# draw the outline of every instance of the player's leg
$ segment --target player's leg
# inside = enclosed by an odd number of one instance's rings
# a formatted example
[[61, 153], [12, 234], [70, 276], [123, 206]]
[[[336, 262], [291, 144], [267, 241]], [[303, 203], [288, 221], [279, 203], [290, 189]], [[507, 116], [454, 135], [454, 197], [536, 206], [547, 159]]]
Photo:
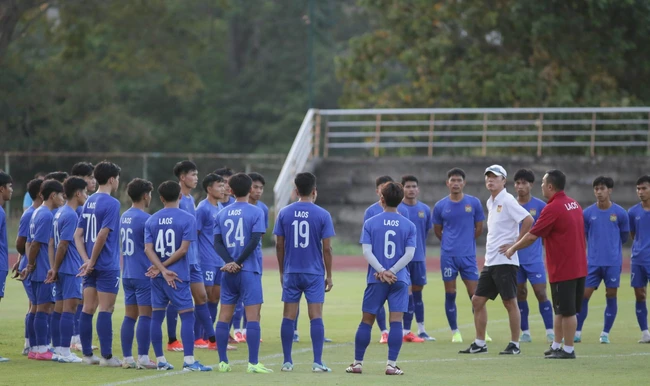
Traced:
[[[355, 337], [355, 348], [354, 361], [346, 370], [347, 373], [362, 373], [363, 362], [366, 350], [370, 342], [372, 327], [375, 321], [378, 312], [386, 300], [388, 295], [389, 285], [385, 283], [373, 283], [367, 285], [364, 294], [362, 305], [362, 319], [358, 327]], [[393, 333], [399, 336], [401, 342], [401, 327], [399, 333]]]
[[167, 351], [183, 351], [183, 347], [181, 342], [177, 338], [177, 334], [178, 312], [177, 308], [173, 304], [168, 304], [166, 308], [166, 321], [168, 336], [168, 340]]
[[113, 356], [112, 349], [113, 338], [112, 317], [119, 289], [120, 275], [120, 270], [113, 271], [98, 271], [97, 288], [98, 310], [98, 318], [96, 324], [97, 332], [100, 344], [100, 352], [102, 357], [100, 360], [100, 366], [111, 367], [121, 367], [121, 361], [117, 358]]
[[218, 320], [215, 331], [218, 354], [220, 359], [219, 368], [219, 372], [227, 372], [231, 371], [227, 355], [227, 350], [229, 338], [230, 325], [232, 320], [236, 304], [240, 302], [240, 292], [241, 272], [235, 274], [223, 273], [221, 280], [220, 306], [218, 316]]
[[247, 343], [243, 333], [242, 328], [242, 321], [244, 313], [244, 307], [242, 303], [236, 305], [231, 324], [232, 324], [234, 339], [237, 343]]
[[299, 342], [298, 320], [300, 313], [299, 305], [298, 308], [295, 319], [294, 320], [294, 331], [293, 342]]
[[266, 368], [263, 364], [259, 363], [259, 351], [261, 334], [260, 321], [261, 306], [263, 303], [263, 291], [261, 274], [253, 272], [241, 271], [241, 284], [242, 300], [247, 321], [246, 327], [247, 333], [246, 340], [249, 352], [248, 367], [247, 372], [252, 373], [269, 373], [274, 371]]
[[121, 337], [121, 342], [123, 357], [123, 368], [136, 368], [136, 363], [133, 357], [132, 351], [136, 322], [139, 316], [139, 309], [137, 304], [135, 284], [135, 279], [124, 278], [122, 282], [124, 293], [125, 315], [120, 329]]
[[457, 293], [456, 288], [456, 279], [458, 275], [458, 270], [453, 258], [449, 257], [441, 257], [440, 263], [441, 265], [441, 271], [445, 293], [445, 312], [450, 329], [452, 333], [452, 342], [462, 342], [462, 337], [457, 325], [457, 314], [456, 299]]
[[194, 344], [195, 348], [208, 348], [209, 344], [202, 339], [203, 333], [202, 329], [207, 333], [209, 341], [213, 343], [216, 342], [214, 333], [213, 320], [211, 319], [207, 303], [208, 299], [204, 281], [204, 276], [200, 266], [198, 264], [190, 265], [190, 284], [192, 296], [194, 300], [194, 306], [195, 320], [194, 331], [195, 339]]
[[141, 369], [156, 369], [158, 365], [149, 358], [149, 349], [151, 345], [152, 304], [151, 283], [151, 279], [138, 279], [136, 282], [136, 299], [138, 310], [138, 314], [137, 325], [135, 333], [137, 344], [138, 358], [136, 362], [136, 368]]
[[[71, 341], [74, 328], [74, 318], [78, 305], [82, 298], [81, 283], [81, 279], [73, 275], [63, 274], [59, 273], [59, 279], [57, 289], [57, 293], [61, 289], [62, 294], [61, 311], [61, 316], [59, 330], [60, 337], [59, 362], [66, 363], [79, 363], [83, 360], [70, 352]], [[53, 326], [54, 330], [57, 327]]]
[[[163, 287], [166, 294], [172, 304], [174, 304], [179, 311], [179, 318], [181, 321], [181, 339], [183, 342], [183, 351], [184, 355], [183, 366], [183, 371], [212, 371], [211, 367], [202, 365], [199, 361], [194, 358], [194, 345], [191, 343], [195, 341], [194, 328], [196, 315], [194, 305], [192, 301], [192, 286], [196, 284], [200, 284], [200, 287], [204, 290], [202, 273], [195, 276], [194, 283], [181, 282], [177, 282], [175, 289], [167, 285]], [[195, 283], [198, 279], [201, 283]], [[204, 300], [207, 302], [207, 295]]]
[[517, 303], [520, 311], [521, 319], [521, 326], [522, 336], [519, 338], [520, 342], [532, 342], [532, 338], [530, 334], [529, 323], [529, 308], [527, 300], [528, 294], [527, 286], [528, 272], [525, 265], [521, 264], [517, 273]]
[[168, 285], [163, 278], [159, 277], [150, 280], [151, 308], [152, 306], [150, 330], [150, 342], [156, 356], [157, 366], [157, 370], [171, 370], [175, 368], [167, 361], [164, 355], [163, 346], [163, 338], [162, 325], [167, 313], [170, 302], [164, 287]]
[[474, 354], [487, 352], [487, 348], [485, 336], [488, 316], [487, 313], [486, 304], [488, 299], [494, 300], [498, 294], [498, 289], [492, 276], [490, 267], [484, 267], [480, 275], [475, 293], [472, 297], [472, 305], [474, 312], [474, 320], [476, 333], [476, 337], [468, 349], [459, 351], [459, 353], [466, 354]]
[[554, 340], [553, 321], [553, 308], [551, 303], [547, 296], [546, 289], [546, 285], [547, 279], [545, 269], [543, 262], [538, 263], [530, 266], [528, 278], [531, 284], [535, 297], [537, 298], [540, 315], [542, 316], [545, 327], [547, 342], [550, 343]]
[[[404, 312], [403, 319], [403, 333], [404, 342], [410, 342], [414, 341], [410, 338], [418, 338], [411, 331], [412, 323], [414, 315], [414, 302], [412, 290], [412, 286], [408, 286], [408, 308], [406, 312]], [[406, 271], [407, 269], [412, 282], [413, 281], [414, 275], [414, 270], [413, 266], [414, 262], [410, 262], [406, 267]], [[424, 340], [418, 339], [419, 342]]]
[[426, 262], [418, 262], [414, 265], [415, 277], [412, 276], [412, 290], [414, 306], [414, 313], [418, 329], [418, 336], [426, 341], [435, 341], [435, 339], [427, 334], [424, 322], [424, 307], [422, 291], [424, 287], [427, 283]]
[[399, 332], [402, 328], [401, 324], [403, 311], [408, 308], [408, 287], [402, 282], [397, 282], [389, 286], [389, 291], [387, 297], [388, 305], [390, 313], [390, 326], [388, 346], [388, 357], [385, 372], [386, 375], [402, 375], [403, 371], [398, 367], [396, 363], [402, 344], [399, 338]]
[[322, 353], [325, 340], [324, 325], [322, 317], [323, 305], [325, 298], [325, 284], [322, 275], [302, 275], [303, 285], [305, 296], [307, 303], [310, 322], [310, 335], [312, 343], [312, 348], [314, 355], [312, 369], [313, 372], [331, 372], [332, 370], [325, 365], [322, 360]]
[[382, 305], [377, 312], [375, 320], [381, 332], [381, 337], [379, 342], [385, 344], [387, 343], [388, 335], [388, 331], [386, 321], [386, 312], [384, 306]]
[[513, 354], [520, 354], [519, 346], [520, 328], [521, 321], [519, 308], [517, 304], [517, 275], [518, 267], [513, 265], [502, 265], [494, 267], [493, 278], [499, 291], [499, 294], [508, 313], [511, 335], [511, 340], [505, 350], [499, 353], [504, 355]]
[[93, 340], [93, 318], [98, 306], [97, 279], [97, 272], [93, 271], [87, 276], [83, 278], [83, 306], [80, 318], [79, 331], [84, 363], [89, 364], [99, 364], [99, 358], [93, 355], [92, 338]]
[[604, 327], [600, 337], [600, 342], [606, 344], [610, 343], [609, 338], [609, 333], [613, 325], [618, 312], [617, 297], [617, 291], [620, 284], [621, 266], [611, 266], [607, 267], [603, 267], [604, 273], [604, 279], [606, 290], [606, 307], [604, 313]]
[[[584, 297], [585, 287], [585, 278], [581, 278], [553, 284], [553, 301], [556, 314], [555, 327], [556, 337], [549, 353], [545, 358], [552, 359], [571, 359], [575, 358], [574, 343], [570, 338], [575, 335], [577, 327], [577, 319], [576, 314], [580, 312], [582, 304], [581, 302]], [[564, 339], [563, 348], [559, 349], [561, 340]]]
[[643, 266], [633, 264], [631, 267], [631, 286], [634, 290], [636, 301], [635, 306], [637, 321], [643, 336], [639, 341], [639, 343], [650, 343], [650, 333], [648, 330], [648, 323], [647, 319], [648, 313], [646, 303], [646, 289], [648, 281], [648, 273], [650, 270]]
[[36, 300], [36, 312], [34, 320], [34, 325], [36, 337], [37, 351], [35, 359], [40, 360], [52, 360], [53, 354], [47, 350], [48, 328], [48, 319], [52, 309], [53, 294], [52, 293], [52, 285], [34, 281], [33, 280], [32, 285]]
[[588, 303], [593, 293], [599, 286], [603, 278], [601, 267], [597, 266], [588, 266], [588, 274], [586, 278], [585, 286], [586, 286], [584, 295], [581, 301], [581, 311], [576, 315], [577, 319], [577, 327], [576, 334], [573, 341], [577, 343], [581, 342], [581, 334], [584, 323], [588, 315]]
[[292, 348], [294, 333], [294, 325], [297, 317], [299, 305], [303, 290], [301, 279], [301, 274], [290, 274], [284, 274], [282, 280], [283, 284], [282, 293], [282, 300], [284, 304], [283, 317], [280, 330], [281, 340], [284, 358], [281, 371], [288, 372], [293, 371]]
[[63, 311], [63, 296], [61, 288], [62, 288], [62, 284], [59, 279], [57, 283], [56, 289], [54, 293], [55, 295], [55, 302], [53, 308], [50, 324], [50, 328], [52, 339], [52, 346], [54, 353], [53, 360], [58, 361], [59, 356], [62, 349], [61, 344], [61, 333], [60, 329], [61, 325], [61, 318]]

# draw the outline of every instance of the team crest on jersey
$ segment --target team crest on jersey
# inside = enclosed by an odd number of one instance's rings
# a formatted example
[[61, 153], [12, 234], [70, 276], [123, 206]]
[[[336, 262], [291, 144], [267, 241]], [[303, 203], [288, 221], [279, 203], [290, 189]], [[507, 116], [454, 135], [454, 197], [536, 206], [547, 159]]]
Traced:
[[615, 222], [617, 221], [617, 215], [615, 214], [611, 214], [610, 217], [610, 221]]
[[498, 205], [497, 208], [497, 213], [500, 213], [501, 212], [503, 207], [501, 206], [503, 205]]
[[530, 209], [529, 214], [530, 212], [531, 216], [536, 216], [537, 212], [537, 210], [533, 208], [534, 209]]
[[418, 213], [418, 217], [421, 218], [425, 218], [425, 214], [424, 211], [419, 211]]
[[465, 210], [467, 213], [471, 213], [472, 211], [472, 209], [471, 204], [470, 206], [469, 204], [465, 206]]

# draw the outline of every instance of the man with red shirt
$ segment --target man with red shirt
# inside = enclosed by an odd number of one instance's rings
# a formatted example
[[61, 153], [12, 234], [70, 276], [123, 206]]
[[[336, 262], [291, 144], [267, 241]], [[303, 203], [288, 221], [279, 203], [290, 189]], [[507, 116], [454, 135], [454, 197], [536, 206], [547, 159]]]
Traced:
[[[560, 170], [549, 170], [542, 180], [542, 190], [544, 197], [548, 199], [547, 205], [543, 210], [536, 224], [522, 239], [506, 251], [506, 256], [511, 256], [518, 250], [529, 246], [539, 237], [543, 237], [546, 250], [546, 265], [548, 270], [555, 313], [555, 338], [549, 350], [545, 352], [545, 359], [575, 359], [573, 339], [577, 326], [576, 313], [580, 312], [587, 271], [586, 247], [585, 242], [583, 211], [579, 204], [573, 199], [567, 196], [564, 191], [566, 176]], [[563, 338], [565, 347], [561, 347]]]

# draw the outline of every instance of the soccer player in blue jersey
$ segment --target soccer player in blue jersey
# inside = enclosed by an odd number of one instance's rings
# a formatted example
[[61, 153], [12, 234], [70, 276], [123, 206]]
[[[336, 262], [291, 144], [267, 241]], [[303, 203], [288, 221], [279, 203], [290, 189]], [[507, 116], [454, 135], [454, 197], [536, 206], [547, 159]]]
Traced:
[[[13, 181], [10, 175], [0, 171], [0, 301], [4, 296], [6, 279], [9, 271], [8, 254], [8, 246], [6, 220], [6, 215], [4, 210], [2, 207], [6, 201], [10, 201], [13, 191]], [[1, 356], [0, 357], [0, 362], [5, 362], [9, 360]]]
[[634, 289], [636, 300], [635, 304], [637, 320], [642, 333], [642, 337], [639, 343], [650, 343], [650, 335], [647, 318], [648, 314], [646, 302], [646, 289], [650, 276], [650, 175], [643, 175], [636, 182], [636, 192], [641, 202], [630, 208], [628, 212], [630, 231], [630, 235], [633, 240], [631, 262], [631, 285]]
[[236, 202], [228, 206], [218, 214], [215, 229], [215, 248], [226, 264], [222, 268], [223, 273], [221, 288], [221, 307], [216, 328], [217, 338], [217, 347], [220, 359], [219, 372], [232, 371], [227, 356], [227, 347], [230, 325], [235, 306], [243, 300], [247, 317], [249, 361], [247, 373], [269, 373], [273, 371], [266, 368], [258, 361], [260, 341], [260, 312], [263, 301], [262, 277], [262, 257], [260, 241], [266, 230], [263, 211], [247, 202], [253, 181], [245, 173], [237, 173], [229, 179], [230, 187], [236, 198]]
[[37, 350], [31, 355], [31, 359], [42, 360], [53, 360], [53, 353], [47, 349], [48, 331], [48, 318], [54, 302], [53, 284], [46, 282], [47, 274], [51, 267], [48, 248], [53, 228], [53, 211], [64, 204], [64, 192], [63, 185], [55, 180], [46, 180], [41, 187], [41, 195], [44, 199], [43, 204], [35, 210], [30, 221], [30, 236], [31, 242], [28, 254], [28, 262], [25, 268], [21, 273], [21, 279], [31, 280], [32, 289], [36, 311], [34, 318], [34, 326]]
[[408, 218], [415, 224], [417, 232], [417, 246], [413, 260], [407, 266], [411, 280], [411, 285], [409, 297], [409, 308], [408, 312], [404, 314], [404, 342], [411, 342], [415, 336], [411, 331], [411, 327], [414, 314], [418, 325], [418, 337], [426, 341], [435, 341], [434, 337], [429, 336], [426, 332], [424, 325], [424, 306], [422, 298], [422, 293], [423, 287], [427, 284], [426, 269], [426, 241], [428, 233], [432, 226], [432, 222], [431, 211], [428, 205], [418, 201], [419, 191], [419, 182], [416, 176], [410, 175], [404, 175], [401, 180], [404, 191], [403, 207], [408, 211]]
[[70, 348], [74, 327], [74, 317], [78, 304], [82, 297], [82, 279], [77, 277], [82, 261], [74, 243], [74, 236], [78, 220], [76, 209], [84, 204], [87, 198], [86, 188], [88, 184], [80, 177], [69, 177], [63, 184], [64, 192], [68, 202], [58, 210], [54, 216], [53, 229], [54, 246], [55, 250], [53, 264], [47, 275], [45, 283], [55, 285], [55, 304], [51, 322], [52, 340], [54, 352], [58, 357], [58, 361], [62, 363], [81, 363], [82, 359], [71, 353]]
[[397, 208], [404, 196], [403, 188], [399, 183], [389, 182], [382, 185], [380, 199], [384, 212], [365, 221], [360, 240], [365, 258], [368, 262], [367, 286], [364, 295], [362, 309], [362, 319], [355, 336], [355, 360], [345, 371], [349, 373], [361, 373], [365, 352], [370, 342], [372, 326], [377, 313], [384, 303], [388, 301], [390, 328], [388, 342], [388, 359], [385, 371], [385, 375], [402, 375], [403, 371], [395, 364], [402, 345], [402, 325], [403, 313], [408, 311], [408, 288], [410, 281], [407, 265], [413, 259], [417, 243], [417, 233], [416, 226], [403, 216], [397, 213]]
[[611, 177], [599, 176], [593, 182], [593, 187], [597, 202], [585, 209], [583, 213], [585, 230], [585, 235], [587, 242], [588, 273], [585, 284], [584, 296], [582, 300], [582, 310], [578, 313], [577, 326], [574, 342], [581, 342], [581, 331], [588, 314], [588, 302], [594, 291], [598, 289], [602, 280], [605, 284], [606, 292], [606, 306], [604, 314], [604, 327], [600, 336], [600, 343], [608, 344], [610, 331], [617, 315], [617, 290], [620, 285], [620, 280], [622, 265], [622, 245], [627, 241], [629, 234], [629, 219], [626, 210], [611, 201], [611, 196], [614, 182]]
[[[113, 334], [112, 329], [112, 316], [119, 287], [120, 277], [119, 224], [120, 216], [120, 202], [110, 195], [119, 188], [120, 167], [113, 163], [104, 160], [95, 166], [94, 175], [99, 186], [97, 192], [89, 197], [85, 204], [75, 232], [74, 239], [78, 251], [84, 262], [81, 266], [79, 276], [83, 277], [83, 307], [79, 327], [83, 353], [83, 361], [87, 364], [96, 364], [107, 367], [121, 367], [121, 361], [112, 355]], [[92, 327], [93, 316], [99, 307], [96, 327], [100, 345], [101, 359], [92, 354]]]
[[[31, 206], [33, 206], [33, 199], [30, 194], [28, 190], [24, 195], [23, 202], [23, 211], [25, 211]], [[35, 174], [34, 179], [36, 179], [43, 180], [45, 175], [47, 175], [43, 172], [39, 172]]]
[[204, 366], [194, 359], [194, 326], [195, 316], [191, 293], [191, 271], [190, 264], [187, 254], [193, 241], [197, 239], [196, 222], [194, 216], [179, 208], [181, 196], [181, 187], [177, 182], [165, 181], [157, 188], [164, 208], [154, 214], [145, 223], [145, 252], [153, 266], [149, 269], [147, 276], [152, 277], [151, 284], [152, 317], [151, 330], [151, 340], [158, 363], [157, 370], [170, 370], [174, 368], [163, 355], [162, 326], [168, 304], [172, 304], [178, 311], [181, 321], [181, 338], [184, 342], [184, 359], [183, 370], [190, 371], [211, 371], [212, 367]]
[[[528, 317], [529, 313], [527, 298], [528, 292], [525, 281], [529, 280], [539, 304], [539, 310], [545, 326], [547, 342], [551, 343], [554, 337], [553, 326], [553, 310], [552, 305], [546, 294], [546, 273], [543, 260], [541, 239], [538, 239], [530, 246], [518, 251], [520, 265], [517, 276], [517, 299], [521, 317], [521, 331], [520, 342], [531, 342], [532, 338], [530, 333]], [[518, 203], [527, 210], [536, 222], [546, 204], [541, 200], [532, 196], [531, 191], [535, 178], [534, 173], [528, 169], [519, 169], [514, 176], [514, 182]]]
[[331, 268], [332, 263], [331, 239], [335, 234], [332, 220], [329, 213], [314, 203], [317, 195], [316, 178], [312, 173], [298, 173], [293, 181], [300, 200], [282, 209], [278, 215], [273, 233], [277, 236], [276, 250], [283, 291], [284, 312], [281, 328], [281, 338], [284, 356], [282, 371], [293, 371], [293, 362], [291, 357], [294, 329], [294, 320], [297, 316], [300, 300], [304, 292], [307, 301], [311, 327], [310, 332], [314, 356], [312, 372], [332, 372], [322, 361], [322, 353], [325, 336], [322, 315], [325, 292], [330, 291], [333, 285]]
[[[146, 211], [151, 204], [153, 186], [151, 182], [140, 178], [134, 178], [127, 186], [127, 192], [132, 202], [132, 207], [122, 214], [120, 221], [120, 236], [123, 261], [122, 284], [124, 290], [125, 308], [125, 314], [121, 328], [121, 342], [124, 359], [122, 364], [122, 368], [151, 369], [156, 369], [158, 365], [149, 359], [151, 320], [152, 313], [151, 292], [151, 280], [145, 275], [151, 263], [145, 254], [144, 237], [145, 223], [151, 217]], [[134, 334], [137, 341], [138, 360], [134, 360], [132, 349]]]
[[[452, 334], [452, 342], [460, 344], [463, 340], [457, 324], [456, 289], [456, 279], [459, 273], [465, 285], [470, 299], [476, 290], [479, 276], [476, 258], [476, 239], [482, 234], [485, 217], [482, 205], [477, 198], [463, 193], [463, 189], [466, 183], [466, 174], [461, 168], [454, 168], [448, 171], [446, 183], [450, 194], [436, 203], [433, 209], [433, 223], [435, 236], [441, 240], [441, 258], [440, 262], [445, 291], [445, 311]], [[490, 341], [487, 335], [485, 341]]]
[[217, 169], [212, 173], [219, 175], [224, 179], [225, 183], [225, 193], [224, 197], [221, 202], [222, 202], [223, 208], [235, 202], [235, 198], [230, 187], [228, 182], [230, 177], [234, 175], [234, 170], [228, 167], [225, 167]]

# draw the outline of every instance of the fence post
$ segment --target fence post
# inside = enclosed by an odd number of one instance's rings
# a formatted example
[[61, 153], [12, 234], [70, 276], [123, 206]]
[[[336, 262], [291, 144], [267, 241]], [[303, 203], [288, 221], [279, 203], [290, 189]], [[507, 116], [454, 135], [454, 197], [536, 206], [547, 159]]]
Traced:
[[433, 140], [435, 121], [435, 114], [432, 113], [430, 116], [429, 134], [428, 143], [428, 156], [432, 158], [433, 152]]
[[[4, 169], [5, 173], [10, 174], [10, 159], [9, 154], [8, 152], [4, 152]], [[11, 200], [6, 201], [6, 207], [7, 219], [9, 219], [12, 217], [11, 214]]]
[[594, 111], [592, 114], [591, 140], [590, 141], [590, 153], [591, 157], [595, 157], [595, 147], [596, 127], [596, 114]]
[[142, 156], [143, 165], [142, 168], [142, 178], [146, 180], [148, 180], [148, 156], [145, 152]]
[[537, 142], [538, 140], [537, 147], [537, 156], [540, 157], [542, 156], [542, 152], [543, 132], [543, 120], [544, 114], [540, 113], [539, 119], [536, 123], [538, 130], [538, 135]]
[[377, 113], [376, 118], [376, 123], [375, 140], [374, 157], [378, 157], [379, 155], [380, 134], [381, 128], [381, 115]]
[[314, 157], [318, 158], [320, 154], [320, 148], [321, 126], [321, 116], [318, 110], [317, 110], [315, 114], [316, 114], [315, 128], [314, 135], [314, 144], [312, 153], [313, 157]]
[[483, 126], [482, 145], [482, 156], [486, 157], [487, 153], [487, 113], [484, 113], [483, 118]]
[[323, 151], [323, 157], [326, 158], [328, 157], [329, 149], [329, 119], [326, 119], [325, 125], [325, 129]]

